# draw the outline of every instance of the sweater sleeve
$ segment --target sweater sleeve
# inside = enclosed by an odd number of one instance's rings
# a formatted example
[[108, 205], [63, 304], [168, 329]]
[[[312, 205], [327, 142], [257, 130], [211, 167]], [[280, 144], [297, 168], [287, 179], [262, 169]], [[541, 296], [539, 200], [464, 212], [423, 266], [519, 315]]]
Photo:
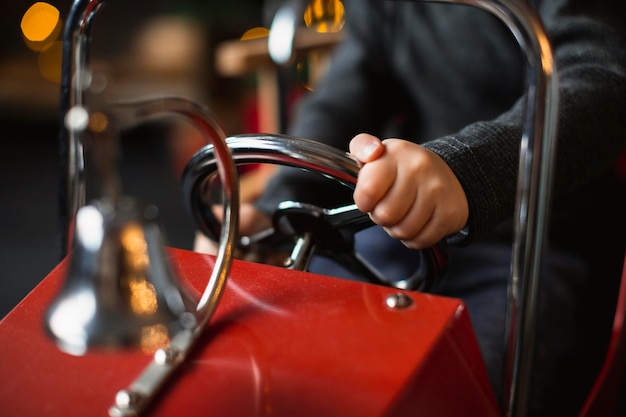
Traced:
[[[622, 3], [614, 2], [608, 7], [605, 2], [548, 0], [535, 2], [552, 43], [559, 86], [559, 103], [556, 166], [554, 176], [554, 196], [558, 199], [574, 192], [610, 171], [617, 157], [626, 147], [626, 124], [623, 117], [626, 104], [626, 44], [624, 34], [626, 15]], [[456, 133], [428, 142], [424, 146], [439, 154], [449, 165], [461, 181], [469, 201], [470, 221], [465, 230], [471, 236], [484, 234], [500, 222], [510, 217], [513, 211], [519, 155], [519, 141], [524, 107], [521, 98], [511, 109], [493, 120], [474, 123]]]

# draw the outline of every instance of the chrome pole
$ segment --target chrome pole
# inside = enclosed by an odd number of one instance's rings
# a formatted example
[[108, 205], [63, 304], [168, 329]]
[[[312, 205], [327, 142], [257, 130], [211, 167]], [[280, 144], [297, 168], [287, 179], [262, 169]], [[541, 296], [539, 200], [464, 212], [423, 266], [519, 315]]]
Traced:
[[522, 417], [527, 416], [532, 379], [539, 292], [546, 231], [550, 215], [550, 198], [555, 160], [558, 114], [558, 79], [551, 45], [540, 17], [525, 0], [423, 0], [445, 3], [457, 3], [471, 5], [487, 11], [499, 18], [508, 28], [520, 46], [527, 62], [525, 107], [518, 173], [513, 246], [506, 333], [506, 351], [503, 399], [506, 415], [512, 417]]
[[61, 258], [65, 257], [71, 249], [73, 238], [73, 226], [78, 209], [85, 204], [85, 162], [82, 132], [75, 129], [68, 129], [64, 120], [71, 107], [84, 105], [85, 90], [89, 83], [89, 74], [86, 69], [88, 64], [91, 24], [97, 12], [106, 4], [107, 0], [75, 0], [71, 8], [63, 34], [61, 85], [59, 154], [60, 160], [59, 207]]

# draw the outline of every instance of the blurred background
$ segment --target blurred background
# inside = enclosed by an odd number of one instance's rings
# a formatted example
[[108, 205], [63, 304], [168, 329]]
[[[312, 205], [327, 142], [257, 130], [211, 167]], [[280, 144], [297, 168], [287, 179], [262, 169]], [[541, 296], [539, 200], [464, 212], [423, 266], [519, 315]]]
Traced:
[[[335, 43], [340, 28], [317, 27], [320, 38], [306, 39], [302, 43], [303, 58], [290, 67], [293, 82], [288, 90], [279, 92], [277, 71], [267, 52], [267, 29], [280, 2], [276, 0], [232, 0], [123, 1], [109, 0], [94, 20], [89, 58], [92, 70], [104, 80], [107, 99], [126, 100], [165, 95], [184, 96], [209, 107], [228, 135], [251, 132], [277, 132], [283, 129], [280, 113], [280, 96], [294, 102], [309, 89], [323, 68], [324, 58]], [[0, 4], [0, 121], [5, 145], [0, 152], [0, 319], [4, 316], [58, 264], [61, 258], [59, 207], [60, 160], [59, 155], [60, 86], [62, 29], [73, 2], [65, 0], [42, 2], [16, 0]], [[156, 121], [125, 131], [120, 140], [122, 155], [119, 167], [124, 193], [158, 206], [168, 246], [192, 249], [194, 227], [184, 210], [179, 186], [180, 174], [191, 155], [204, 144], [198, 135], [171, 121]], [[313, 1], [336, 7], [343, 6], [339, 0]], [[87, 187], [87, 201], [98, 196], [97, 192]]]

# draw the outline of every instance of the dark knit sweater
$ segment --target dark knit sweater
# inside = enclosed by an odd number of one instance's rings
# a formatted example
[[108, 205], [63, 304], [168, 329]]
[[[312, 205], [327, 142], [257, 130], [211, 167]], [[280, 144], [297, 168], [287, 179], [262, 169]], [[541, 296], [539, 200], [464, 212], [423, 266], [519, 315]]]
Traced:
[[[409, 1], [348, 0], [345, 42], [337, 49], [328, 73], [315, 92], [305, 99], [292, 123], [290, 134], [317, 140], [346, 151], [349, 140], [358, 133], [366, 132], [385, 137], [398, 137], [419, 143], [440, 155], [454, 171], [465, 190], [470, 207], [469, 240], [489, 234], [502, 222], [510, 219], [514, 211], [525, 87], [525, 60], [516, 41], [503, 23], [486, 11], [464, 5]], [[613, 207], [624, 198], [624, 185], [614, 180], [615, 159], [626, 147], [626, 3], [615, 0], [547, 0], [531, 2], [541, 15], [553, 46], [558, 74], [560, 102], [553, 225], [556, 237], [567, 244], [582, 230], [592, 231], [613, 223], [607, 206]], [[270, 184], [258, 204], [261, 209], [272, 211], [278, 201], [289, 199], [330, 206], [350, 197], [351, 192], [318, 177], [291, 169], [282, 169]], [[324, 180], [324, 186], [315, 185]]]

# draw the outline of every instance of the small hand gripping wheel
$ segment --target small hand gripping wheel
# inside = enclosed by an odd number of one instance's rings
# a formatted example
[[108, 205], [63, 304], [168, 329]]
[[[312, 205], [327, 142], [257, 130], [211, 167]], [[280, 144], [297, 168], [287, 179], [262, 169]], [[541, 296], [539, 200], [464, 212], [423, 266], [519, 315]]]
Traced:
[[[242, 236], [238, 241], [239, 249], [248, 249], [254, 246], [273, 245], [287, 237], [293, 242], [293, 248], [284, 265], [289, 268], [306, 271], [313, 254], [318, 254], [333, 259], [368, 282], [418, 291], [431, 291], [440, 284], [448, 268], [448, 251], [444, 241], [428, 249], [416, 251], [420, 258], [417, 269], [410, 277], [397, 281], [388, 280], [373, 266], [355, 251], [354, 234], [375, 225], [366, 214], [359, 211], [354, 204], [330, 209], [293, 201], [283, 201], [276, 209], [273, 215], [273, 227], [252, 236]], [[237, 165], [265, 163], [295, 167], [314, 172], [339, 182], [349, 188], [354, 189], [359, 171], [356, 161], [348, 154], [326, 145], [310, 140], [283, 135], [267, 134], [249, 134], [229, 137], [225, 140]], [[182, 184], [184, 204], [201, 231], [212, 240], [219, 240], [221, 224], [213, 214], [211, 198], [207, 198], [208, 186], [217, 174], [217, 162], [212, 145], [208, 145], [197, 152], [188, 163], [183, 173]]]

